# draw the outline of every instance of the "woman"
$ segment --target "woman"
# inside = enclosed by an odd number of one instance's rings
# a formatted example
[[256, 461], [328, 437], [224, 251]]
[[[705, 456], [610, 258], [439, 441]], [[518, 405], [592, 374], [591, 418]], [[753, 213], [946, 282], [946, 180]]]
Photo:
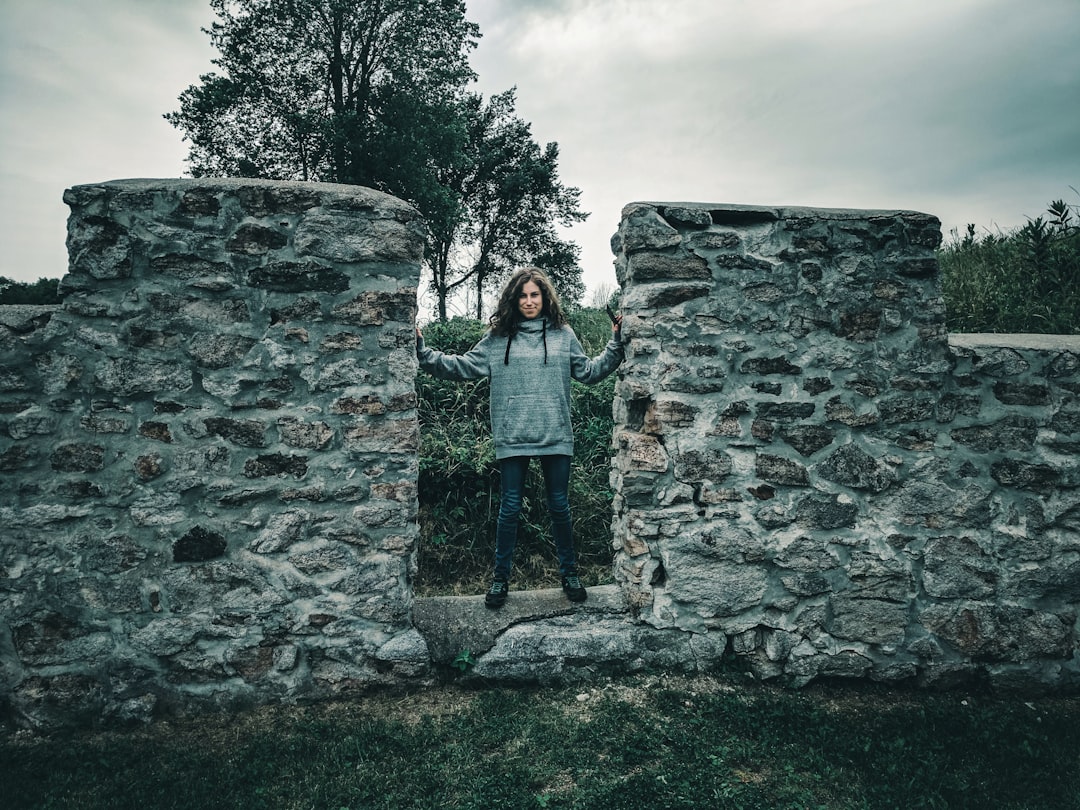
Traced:
[[462, 355], [445, 354], [425, 346], [422, 334], [417, 328], [417, 352], [421, 368], [436, 377], [458, 381], [489, 377], [491, 422], [496, 458], [502, 475], [493, 580], [484, 600], [488, 607], [499, 608], [506, 602], [526, 474], [531, 459], [537, 456], [541, 465], [564, 592], [571, 601], [580, 602], [588, 598], [577, 573], [568, 495], [573, 439], [570, 418], [570, 380], [594, 385], [613, 371], [625, 357], [621, 342], [621, 315], [612, 322], [613, 336], [600, 356], [589, 360], [568, 323], [551, 282], [541, 268], [527, 267], [515, 271], [503, 289], [495, 312], [490, 319], [490, 329], [474, 348]]

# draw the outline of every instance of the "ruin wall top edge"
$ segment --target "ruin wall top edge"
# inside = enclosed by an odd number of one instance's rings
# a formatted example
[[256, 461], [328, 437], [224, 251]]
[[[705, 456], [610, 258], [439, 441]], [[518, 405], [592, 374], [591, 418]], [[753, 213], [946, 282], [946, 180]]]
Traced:
[[65, 194], [95, 190], [125, 192], [180, 191], [198, 189], [217, 192], [233, 192], [246, 188], [289, 189], [308, 192], [324, 197], [337, 197], [355, 202], [362, 201], [368, 204], [391, 205], [416, 213], [414, 206], [392, 195], [365, 186], [296, 180], [270, 180], [254, 178], [214, 177], [197, 178], [133, 178], [119, 179], [75, 185], [66, 190]]
[[886, 217], [918, 217], [938, 221], [935, 215], [913, 210], [893, 209], [861, 209], [779, 205], [761, 205], [726, 203], [671, 201], [642, 201], [629, 202], [622, 209], [623, 218], [636, 207], [671, 208], [680, 208], [747, 213], [767, 212], [779, 219], [808, 218], [809, 217], [840, 220], [863, 219]]

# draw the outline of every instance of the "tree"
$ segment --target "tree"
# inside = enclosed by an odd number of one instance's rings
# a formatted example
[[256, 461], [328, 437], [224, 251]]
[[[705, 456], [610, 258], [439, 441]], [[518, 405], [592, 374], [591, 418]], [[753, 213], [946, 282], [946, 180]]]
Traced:
[[461, 134], [452, 111], [467, 83], [475, 78], [466, 58], [479, 35], [476, 25], [465, 20], [462, 0], [209, 0], [218, 19], [206, 31], [220, 56], [212, 61], [223, 73], [207, 73], [180, 95], [180, 110], [164, 116], [192, 143], [188, 158], [193, 176], [242, 176], [349, 183], [379, 188], [420, 203], [433, 195], [435, 168], [460, 149]]
[[180, 109], [165, 116], [190, 142], [188, 161], [193, 176], [238, 176], [348, 183], [373, 187], [412, 202], [424, 217], [429, 229], [428, 258], [441, 321], [447, 318], [446, 298], [470, 282], [479, 302], [514, 263], [537, 263], [549, 270], [561, 293], [576, 302], [582, 293], [577, 246], [559, 238], [554, 228], [586, 218], [578, 207], [579, 190], [562, 186], [557, 173], [558, 145], [550, 142], [543, 150], [532, 140], [529, 125], [514, 114], [514, 90], [484, 100], [465, 89], [475, 78], [466, 58], [480, 36], [476, 25], [466, 20], [463, 0], [209, 0], [217, 19], [206, 32], [221, 55], [213, 61], [221, 73], [207, 73], [180, 95]]
[[580, 189], [564, 186], [558, 178], [558, 144], [549, 142], [543, 149], [532, 138], [530, 125], [515, 114], [516, 91], [512, 89], [487, 99], [473, 93], [462, 102], [463, 117], [467, 124], [467, 160], [446, 175], [446, 182], [463, 202], [457, 216], [432, 230], [430, 260], [439, 319], [446, 321], [448, 298], [460, 287], [469, 282], [475, 291], [476, 317], [482, 319], [484, 294], [500, 284], [516, 264], [533, 263], [548, 271], [561, 296], [575, 303], [583, 294], [578, 247], [558, 237], [555, 224], [569, 226], [588, 217], [579, 207]]

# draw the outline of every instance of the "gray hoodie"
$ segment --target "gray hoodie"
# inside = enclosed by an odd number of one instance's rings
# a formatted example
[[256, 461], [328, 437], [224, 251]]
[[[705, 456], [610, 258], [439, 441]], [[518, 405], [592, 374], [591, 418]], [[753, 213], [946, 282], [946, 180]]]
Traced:
[[453, 356], [427, 347], [422, 339], [418, 339], [417, 354], [421, 368], [437, 378], [456, 380], [490, 378], [490, 407], [492, 431], [497, 460], [514, 456], [573, 455], [573, 438], [570, 417], [571, 378], [590, 385], [601, 381], [620, 364], [624, 356], [622, 344], [615, 338], [608, 342], [602, 354], [592, 359], [586, 356], [577, 337], [569, 326], [549, 328], [545, 316], [531, 320], [519, 319], [513, 338], [495, 336], [489, 331], [468, 353]]

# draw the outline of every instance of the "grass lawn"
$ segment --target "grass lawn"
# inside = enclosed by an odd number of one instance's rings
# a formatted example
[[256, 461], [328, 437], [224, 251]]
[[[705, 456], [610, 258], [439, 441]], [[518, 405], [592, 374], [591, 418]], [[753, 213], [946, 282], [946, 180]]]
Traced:
[[447, 685], [416, 692], [376, 692], [353, 700], [169, 719], [127, 730], [85, 731], [42, 737], [9, 728], [0, 729], [0, 805], [8, 810], [51, 808], [164, 810], [168, 808], [393, 808], [934, 808], [1080, 808], [1080, 696], [1027, 698], [968, 691], [928, 692], [864, 685], [820, 685], [793, 692], [748, 682], [736, 674], [712, 677], [628, 676], [576, 687], [475, 689]]

